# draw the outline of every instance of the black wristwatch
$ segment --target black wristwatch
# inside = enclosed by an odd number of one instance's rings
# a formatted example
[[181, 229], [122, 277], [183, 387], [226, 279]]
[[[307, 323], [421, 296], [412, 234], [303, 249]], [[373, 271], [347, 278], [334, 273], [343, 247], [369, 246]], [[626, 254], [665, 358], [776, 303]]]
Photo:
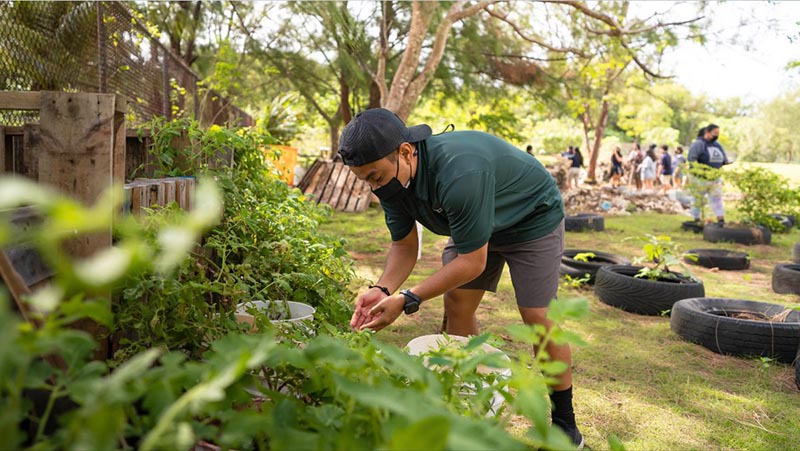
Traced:
[[421, 303], [421, 299], [415, 294], [409, 290], [401, 290], [400, 294], [404, 295], [405, 301], [403, 308], [404, 314], [408, 315], [412, 314], [418, 311]]

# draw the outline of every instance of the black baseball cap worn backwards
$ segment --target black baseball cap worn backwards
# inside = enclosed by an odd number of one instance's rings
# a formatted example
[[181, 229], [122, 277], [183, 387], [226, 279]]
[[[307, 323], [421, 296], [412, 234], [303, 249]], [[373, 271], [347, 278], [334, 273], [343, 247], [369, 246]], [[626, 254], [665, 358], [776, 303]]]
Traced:
[[397, 149], [404, 142], [415, 143], [423, 140], [431, 136], [432, 132], [431, 128], [424, 124], [411, 127], [407, 127], [399, 117], [392, 111], [382, 108], [373, 108], [359, 113], [343, 129], [339, 142], [339, 153], [347, 166], [361, 166], [381, 159]]

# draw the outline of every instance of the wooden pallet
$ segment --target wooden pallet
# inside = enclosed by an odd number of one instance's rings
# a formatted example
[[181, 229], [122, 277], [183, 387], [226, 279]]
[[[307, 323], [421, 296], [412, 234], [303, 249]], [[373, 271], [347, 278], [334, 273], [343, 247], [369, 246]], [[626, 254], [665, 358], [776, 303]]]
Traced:
[[172, 177], [158, 179], [138, 178], [131, 182], [124, 185], [125, 194], [124, 211], [137, 216], [143, 215], [146, 208], [155, 208], [166, 205], [172, 202], [176, 202], [180, 208], [187, 211], [191, 210], [195, 183], [195, 179], [190, 177]]
[[297, 186], [305, 194], [311, 197], [318, 203], [326, 203], [337, 211], [358, 212], [366, 211], [372, 201], [373, 196], [369, 184], [358, 179], [353, 172], [342, 163], [329, 160], [317, 159]]

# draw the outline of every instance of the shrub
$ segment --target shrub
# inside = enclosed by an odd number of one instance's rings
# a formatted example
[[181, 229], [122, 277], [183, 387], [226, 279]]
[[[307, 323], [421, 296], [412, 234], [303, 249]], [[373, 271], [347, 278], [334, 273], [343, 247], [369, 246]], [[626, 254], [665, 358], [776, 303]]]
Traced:
[[765, 225], [773, 231], [778, 231], [782, 229], [781, 221], [769, 215], [776, 213], [795, 214], [800, 213], [800, 189], [792, 189], [787, 179], [767, 169], [759, 167], [754, 167], [731, 172], [726, 174], [726, 180], [730, 181], [741, 193], [742, 197], [738, 204], [738, 209], [746, 223]]

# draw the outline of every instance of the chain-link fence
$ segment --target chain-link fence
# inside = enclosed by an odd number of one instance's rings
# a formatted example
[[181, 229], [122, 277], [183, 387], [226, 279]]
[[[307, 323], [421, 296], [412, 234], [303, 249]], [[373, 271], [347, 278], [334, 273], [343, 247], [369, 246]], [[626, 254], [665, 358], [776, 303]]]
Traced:
[[[213, 91], [200, 87], [198, 76], [182, 61], [156, 39], [122, 2], [44, 2], [20, 1], [0, 3], [0, 90], [23, 91], [54, 90], [115, 93], [125, 95], [129, 102], [129, 127], [135, 127], [157, 115], [169, 117], [182, 114], [194, 117], [204, 124], [225, 124], [252, 125], [252, 118]], [[39, 121], [37, 112], [0, 110], [0, 125], [16, 126]]]

